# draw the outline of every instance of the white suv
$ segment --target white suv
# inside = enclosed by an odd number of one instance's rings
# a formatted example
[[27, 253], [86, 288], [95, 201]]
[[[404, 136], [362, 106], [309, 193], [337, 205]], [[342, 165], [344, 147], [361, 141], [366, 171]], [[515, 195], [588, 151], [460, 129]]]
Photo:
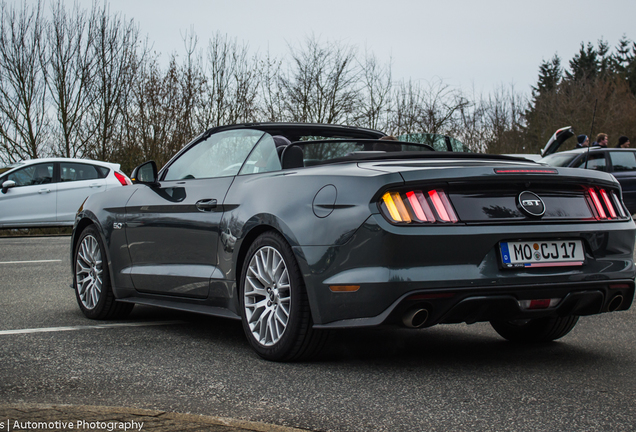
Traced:
[[45, 158], [19, 162], [0, 168], [0, 228], [12, 228], [54, 226], [72, 226], [78, 209], [82, 203], [89, 195], [115, 187], [131, 185], [130, 179], [120, 171], [120, 164], [81, 159], [61, 158]]

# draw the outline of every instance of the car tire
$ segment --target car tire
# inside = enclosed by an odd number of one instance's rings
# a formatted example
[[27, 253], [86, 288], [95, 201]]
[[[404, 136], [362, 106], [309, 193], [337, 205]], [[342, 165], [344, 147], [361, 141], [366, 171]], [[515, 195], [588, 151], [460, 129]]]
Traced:
[[275, 232], [266, 232], [257, 237], [248, 250], [241, 272], [239, 292], [243, 328], [251, 346], [263, 359], [274, 361], [295, 361], [308, 359], [315, 355], [323, 346], [326, 338], [326, 332], [313, 329], [313, 324], [304, 282], [296, 259], [290, 246], [281, 235]]
[[529, 343], [536, 343], [553, 341], [562, 337], [569, 333], [574, 327], [578, 321], [579, 316], [567, 316], [569, 317], [542, 318], [518, 321], [491, 321], [491, 325], [498, 334], [504, 338], [512, 342]]
[[113, 294], [104, 245], [98, 232], [94, 225], [89, 225], [81, 234], [73, 255], [73, 284], [78, 304], [84, 315], [91, 319], [118, 319], [125, 318], [132, 310], [135, 304], [118, 302]]

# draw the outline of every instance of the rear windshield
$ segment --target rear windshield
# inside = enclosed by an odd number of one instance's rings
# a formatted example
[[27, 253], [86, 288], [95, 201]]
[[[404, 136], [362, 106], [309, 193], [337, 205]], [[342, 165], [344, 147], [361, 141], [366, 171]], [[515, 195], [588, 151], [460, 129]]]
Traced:
[[354, 139], [330, 139], [328, 140], [300, 141], [293, 143], [293, 147], [298, 147], [302, 148], [304, 165], [307, 166], [325, 163], [333, 160], [348, 159], [355, 159], [360, 156], [369, 155], [381, 155], [386, 153], [401, 152], [430, 152], [434, 151], [430, 146], [423, 144], [386, 140]]

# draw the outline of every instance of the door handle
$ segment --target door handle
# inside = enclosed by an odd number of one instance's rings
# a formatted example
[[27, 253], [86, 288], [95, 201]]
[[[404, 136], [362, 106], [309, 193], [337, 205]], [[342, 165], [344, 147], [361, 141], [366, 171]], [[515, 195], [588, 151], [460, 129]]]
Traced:
[[92, 184], [88, 187], [93, 188], [98, 188], [102, 186], [101, 184], [95, 183], [93, 184]]
[[38, 192], [39, 194], [48, 193], [50, 192], [50, 189], [44, 188], [46, 189], [40, 189]]
[[198, 201], [197, 201], [195, 205], [198, 210], [201, 211], [210, 211], [215, 208], [216, 208], [217, 204], [217, 200], [215, 199], [203, 199]]

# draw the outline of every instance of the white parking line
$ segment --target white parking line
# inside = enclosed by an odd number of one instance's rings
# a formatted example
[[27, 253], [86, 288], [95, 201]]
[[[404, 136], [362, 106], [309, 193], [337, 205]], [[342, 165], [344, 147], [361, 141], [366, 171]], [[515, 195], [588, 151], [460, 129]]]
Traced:
[[0, 264], [14, 264], [33, 263], [39, 263], [56, 262], [60, 262], [63, 260], [59, 259], [55, 259], [53, 260], [41, 260], [21, 261], [14, 261], [0, 262]]
[[65, 331], [70, 331], [92, 329], [101, 329], [125, 327], [135, 327], [154, 326], [178, 324], [184, 324], [184, 321], [178, 321], [156, 321], [142, 322], [120, 323], [75, 326], [59, 327], [38, 328], [28, 329], [2, 330], [0, 331], [0, 335], [28, 334], [35, 333], [60, 332]]

